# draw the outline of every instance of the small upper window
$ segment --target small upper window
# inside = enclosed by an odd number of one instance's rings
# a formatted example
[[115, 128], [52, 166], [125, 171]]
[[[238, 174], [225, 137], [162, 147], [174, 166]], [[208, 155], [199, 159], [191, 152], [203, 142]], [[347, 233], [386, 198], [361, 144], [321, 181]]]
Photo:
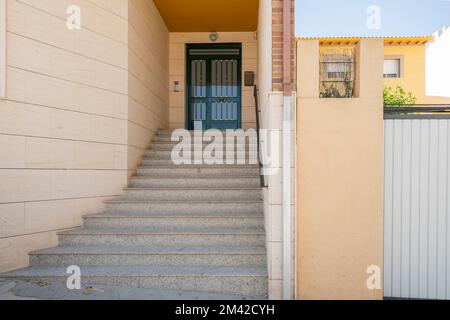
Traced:
[[384, 78], [400, 78], [400, 59], [385, 59], [384, 62]]
[[6, 80], [6, 0], [0, 0], [0, 98], [4, 98], [6, 93], [5, 94]]

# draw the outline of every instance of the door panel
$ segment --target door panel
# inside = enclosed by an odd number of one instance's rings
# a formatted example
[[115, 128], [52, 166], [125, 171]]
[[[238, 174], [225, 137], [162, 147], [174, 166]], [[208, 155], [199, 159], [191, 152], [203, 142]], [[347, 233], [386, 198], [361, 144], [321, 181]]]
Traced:
[[191, 83], [189, 92], [191, 96], [189, 105], [190, 109], [190, 116], [193, 121], [202, 121], [202, 122], [207, 120], [207, 103], [208, 99], [207, 92], [207, 60], [200, 59], [196, 59], [191, 61], [191, 79], [190, 83]]
[[220, 103], [214, 102], [212, 104], [212, 115], [211, 120], [216, 121], [236, 121], [237, 119], [237, 104], [233, 102], [225, 102], [227, 103], [218, 102]]
[[238, 87], [237, 74], [238, 60], [212, 60], [212, 97], [215, 98], [219, 97], [236, 98], [238, 97]]
[[219, 45], [207, 48], [201, 45], [202, 48], [195, 48], [188, 47], [188, 98], [188, 129], [194, 129], [194, 122], [202, 121], [202, 129], [205, 130], [213, 128], [218, 129], [237, 129], [241, 128], [241, 52], [240, 47], [227, 46]]
[[192, 98], [202, 98], [207, 99], [207, 79], [206, 75], [207, 71], [206, 69], [207, 61], [205, 60], [192, 60], [191, 65], [191, 86], [192, 84], [191, 92]]
[[192, 115], [192, 119], [195, 121], [204, 121], [207, 119], [206, 114], [206, 103], [204, 102], [196, 102], [191, 104]]

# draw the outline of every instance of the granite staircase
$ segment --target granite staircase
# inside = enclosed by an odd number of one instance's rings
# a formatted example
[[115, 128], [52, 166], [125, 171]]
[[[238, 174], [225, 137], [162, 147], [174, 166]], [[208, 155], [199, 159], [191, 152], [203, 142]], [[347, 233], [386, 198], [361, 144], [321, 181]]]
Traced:
[[[162, 130], [156, 137], [131, 182], [130, 187], [125, 189], [123, 195], [106, 203], [105, 213], [83, 217], [83, 228], [59, 233], [59, 247], [34, 252], [30, 254], [30, 268], [13, 272], [1, 277], [29, 280], [52, 281], [67, 281], [66, 267], [73, 265], [80, 266], [83, 283], [185, 291], [229, 295], [234, 298], [257, 299], [266, 298], [268, 293], [267, 266], [262, 196], [258, 165], [247, 164], [219, 165], [175, 165], [171, 159], [171, 152], [176, 143], [171, 141], [171, 132]], [[257, 146], [247, 142], [247, 154], [257, 152]]]

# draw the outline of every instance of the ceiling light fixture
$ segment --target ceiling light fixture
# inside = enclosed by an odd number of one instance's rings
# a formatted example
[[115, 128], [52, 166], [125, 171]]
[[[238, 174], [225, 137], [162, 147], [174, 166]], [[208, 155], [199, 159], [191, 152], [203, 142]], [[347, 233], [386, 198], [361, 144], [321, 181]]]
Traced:
[[217, 32], [211, 32], [209, 37], [211, 42], [216, 42], [218, 40], [219, 36]]

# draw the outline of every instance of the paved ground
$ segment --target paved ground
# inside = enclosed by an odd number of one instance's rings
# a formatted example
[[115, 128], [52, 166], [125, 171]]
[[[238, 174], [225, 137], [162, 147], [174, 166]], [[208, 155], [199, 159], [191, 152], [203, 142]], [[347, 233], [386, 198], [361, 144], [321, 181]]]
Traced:
[[59, 282], [45, 282], [25, 281], [0, 279], [0, 300], [242, 300], [243, 298], [239, 296], [205, 293], [168, 290], [143, 289], [117, 286], [101, 285], [84, 285], [81, 290], [71, 290], [67, 289], [65, 283]]

